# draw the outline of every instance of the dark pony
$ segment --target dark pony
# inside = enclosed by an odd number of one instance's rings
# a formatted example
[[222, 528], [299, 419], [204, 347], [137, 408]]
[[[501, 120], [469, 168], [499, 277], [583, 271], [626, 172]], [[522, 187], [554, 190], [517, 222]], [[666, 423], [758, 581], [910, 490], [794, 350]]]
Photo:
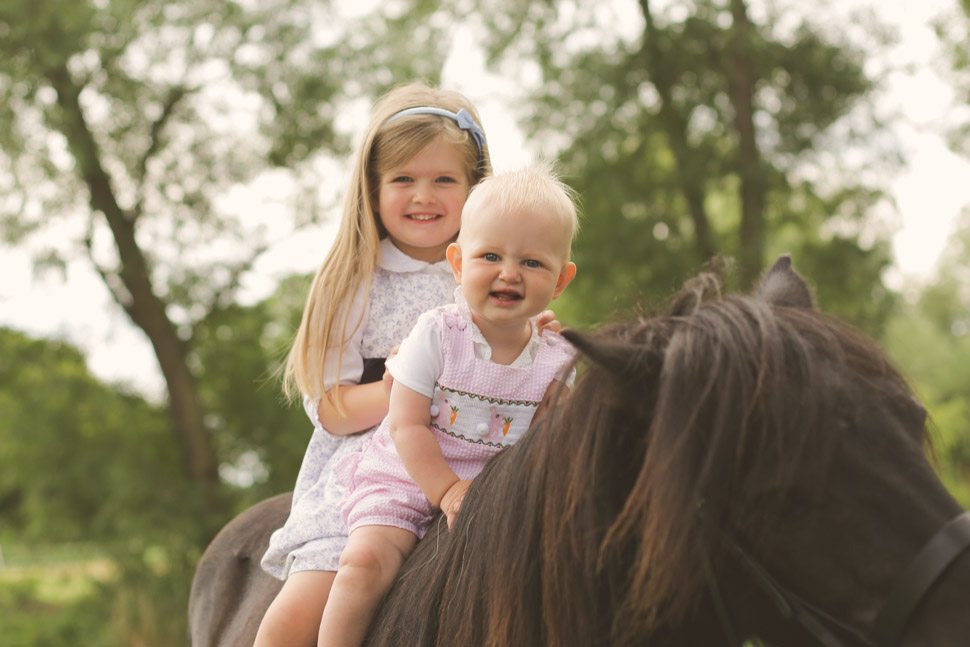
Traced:
[[[782, 257], [751, 296], [723, 295], [718, 277], [705, 273], [688, 283], [664, 312], [627, 324], [605, 326], [592, 335], [564, 332], [587, 360], [574, 389], [554, 404], [523, 441], [493, 460], [475, 482], [450, 533], [440, 523], [411, 556], [370, 632], [369, 645], [533, 646], [637, 645], [736, 646], [752, 640], [778, 645], [966, 645], [969, 634], [970, 520], [938, 480], [926, 453], [925, 412], [901, 376], [871, 341], [814, 308], [808, 288]], [[200, 606], [211, 586], [196, 578], [192, 598]]]

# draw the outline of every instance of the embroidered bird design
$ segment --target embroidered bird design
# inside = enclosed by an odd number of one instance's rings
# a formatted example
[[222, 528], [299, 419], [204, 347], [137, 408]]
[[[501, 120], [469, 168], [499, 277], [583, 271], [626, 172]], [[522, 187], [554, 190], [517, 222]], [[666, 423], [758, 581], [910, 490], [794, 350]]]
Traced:
[[501, 431], [502, 427], [502, 417], [495, 406], [496, 405], [491, 405], [489, 409], [488, 434], [489, 438], [497, 438]]
[[438, 423], [438, 424], [443, 426], [447, 425], [452, 407], [446, 397], [441, 393], [439, 393], [437, 402], [433, 407], [433, 417]]

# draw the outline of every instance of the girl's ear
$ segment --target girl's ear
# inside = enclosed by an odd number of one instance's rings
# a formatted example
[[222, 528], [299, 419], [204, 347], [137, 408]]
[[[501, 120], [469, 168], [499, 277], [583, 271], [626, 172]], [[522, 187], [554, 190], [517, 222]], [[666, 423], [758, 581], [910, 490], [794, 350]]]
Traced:
[[452, 270], [456, 282], [460, 283], [461, 277], [462, 258], [460, 245], [456, 242], [452, 242], [446, 249], [446, 258]]
[[577, 269], [575, 263], [571, 262], [567, 262], [563, 267], [558, 277], [555, 289], [553, 294], [553, 298], [557, 298], [565, 289], [575, 276]]

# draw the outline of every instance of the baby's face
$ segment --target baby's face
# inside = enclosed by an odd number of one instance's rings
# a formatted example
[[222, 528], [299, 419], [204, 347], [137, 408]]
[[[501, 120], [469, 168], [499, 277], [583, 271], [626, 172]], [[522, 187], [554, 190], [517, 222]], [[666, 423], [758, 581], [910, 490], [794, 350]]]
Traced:
[[517, 326], [546, 309], [551, 301], [562, 292], [573, 276], [576, 267], [567, 260], [571, 233], [561, 220], [550, 214], [525, 211], [513, 212], [497, 212], [482, 204], [463, 215], [462, 229], [457, 242], [447, 256], [478, 326]]

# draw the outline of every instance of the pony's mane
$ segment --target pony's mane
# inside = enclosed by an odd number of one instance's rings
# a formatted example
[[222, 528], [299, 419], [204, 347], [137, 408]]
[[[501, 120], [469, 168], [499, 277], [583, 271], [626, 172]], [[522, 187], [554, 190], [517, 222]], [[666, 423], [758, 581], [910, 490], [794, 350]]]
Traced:
[[[564, 332], [588, 360], [572, 391], [553, 404], [522, 442], [492, 460], [468, 492], [455, 528], [421, 544], [400, 579], [407, 603], [393, 605], [408, 621], [386, 615], [374, 626], [373, 644], [439, 644], [438, 627], [447, 627], [447, 645], [603, 644], [632, 645], [646, 631], [656, 634], [689, 616], [709, 576], [703, 565], [718, 558], [723, 531], [749, 538], [764, 537], [785, 513], [779, 503], [797, 484], [810, 500], [812, 483], [822, 483], [834, 453], [862, 426], [882, 425], [889, 434], [923, 430], [924, 412], [897, 371], [873, 343], [836, 320], [797, 303], [805, 299], [778, 284], [758, 296], [723, 295], [719, 277], [709, 272], [688, 283], [664, 310], [631, 323], [605, 326], [592, 335]], [[409, 576], [421, 570], [422, 587], [408, 586]]]
[[646, 435], [649, 440], [638, 477], [603, 545], [637, 545], [630, 591], [619, 624], [632, 630], [654, 630], [659, 618], [675, 622], [686, 615], [710, 576], [707, 566], [720, 560], [726, 533], [761, 545], [770, 544], [775, 525], [784, 521], [796, 487], [806, 509], [817, 504], [834, 452], [866, 451], [865, 443], [851, 437], [860, 430], [881, 427], [888, 433], [921, 433], [920, 444], [925, 443], [925, 411], [878, 346], [845, 324], [816, 310], [793, 305], [789, 291], [748, 296], [689, 291], [677, 298], [669, 312], [651, 320], [668, 331], [669, 343], [641, 380], [657, 393]]

